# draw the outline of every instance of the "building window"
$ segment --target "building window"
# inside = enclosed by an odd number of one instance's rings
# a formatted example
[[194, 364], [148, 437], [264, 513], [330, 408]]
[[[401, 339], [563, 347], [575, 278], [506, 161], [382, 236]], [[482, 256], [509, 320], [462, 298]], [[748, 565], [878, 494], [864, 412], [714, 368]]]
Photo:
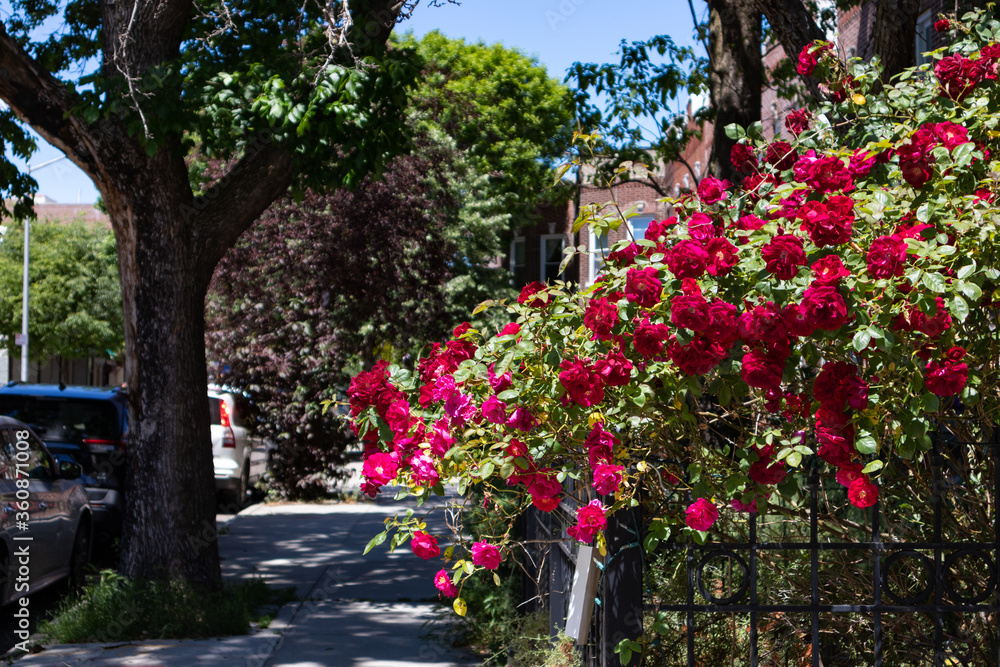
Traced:
[[524, 237], [519, 237], [512, 241], [510, 253], [510, 270], [512, 274], [513, 285], [519, 288], [526, 284], [526, 245]]
[[556, 235], [545, 235], [540, 238], [541, 248], [540, 281], [547, 282], [554, 280], [564, 280], [565, 276], [558, 271], [563, 259], [563, 250], [565, 246], [565, 236], [561, 234]]
[[[600, 272], [606, 258], [610, 251], [610, 247], [616, 241], [609, 242], [606, 235], [596, 236], [591, 229], [590, 236], [590, 248], [588, 281], [591, 285]], [[628, 228], [631, 233], [631, 238], [636, 240], [643, 239], [650, 223], [654, 220], [655, 216], [648, 215], [631, 217], [628, 221]], [[618, 231], [624, 231], [621, 226]]]
[[933, 27], [933, 20], [934, 16], [931, 10], [927, 10], [920, 15], [917, 20], [915, 35], [916, 61], [918, 66], [931, 62], [932, 58], [925, 53], [932, 50], [934, 30]]

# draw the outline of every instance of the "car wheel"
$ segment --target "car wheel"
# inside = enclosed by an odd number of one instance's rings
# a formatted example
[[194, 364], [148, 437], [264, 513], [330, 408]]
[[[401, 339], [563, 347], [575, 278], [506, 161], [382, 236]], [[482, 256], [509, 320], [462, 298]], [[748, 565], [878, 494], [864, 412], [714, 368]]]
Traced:
[[246, 462], [243, 467], [237, 489], [233, 493], [233, 502], [236, 506], [237, 512], [247, 506], [247, 500], [249, 488], [249, 462]]
[[85, 580], [87, 567], [90, 561], [91, 551], [91, 528], [88, 520], [83, 519], [78, 526], [74, 542], [70, 563], [69, 583], [72, 590], [79, 590], [83, 585]]

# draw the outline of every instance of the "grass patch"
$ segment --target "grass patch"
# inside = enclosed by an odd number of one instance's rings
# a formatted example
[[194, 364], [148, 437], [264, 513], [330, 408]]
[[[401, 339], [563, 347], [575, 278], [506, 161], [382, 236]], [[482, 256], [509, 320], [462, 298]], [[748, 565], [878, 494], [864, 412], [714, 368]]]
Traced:
[[222, 591], [214, 593], [197, 590], [178, 582], [143, 582], [133, 581], [107, 569], [101, 573], [100, 581], [88, 585], [79, 593], [61, 604], [52, 620], [42, 622], [38, 630], [52, 643], [116, 642], [129, 640], [199, 638], [248, 634], [252, 622], [270, 624], [276, 607], [295, 598], [294, 589], [273, 590], [260, 578], [224, 586]]

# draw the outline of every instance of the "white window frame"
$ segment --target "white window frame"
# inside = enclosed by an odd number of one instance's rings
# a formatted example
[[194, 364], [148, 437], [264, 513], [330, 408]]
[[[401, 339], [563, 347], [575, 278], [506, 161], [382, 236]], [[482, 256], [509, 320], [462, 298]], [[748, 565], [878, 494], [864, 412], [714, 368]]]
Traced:
[[[588, 278], [587, 285], [592, 285], [596, 277], [597, 268], [597, 238], [591, 226], [589, 232], [589, 241], [588, 248], [591, 251], [588, 258]], [[627, 220], [628, 229], [632, 237], [636, 239], [635, 232], [634, 221], [643, 220], [647, 221], [647, 227], [649, 222], [657, 219], [656, 215], [639, 215]], [[610, 252], [609, 246], [606, 250]]]
[[539, 274], [541, 282], [545, 283], [551, 280], [560, 279], [561, 274], [557, 273], [553, 276], [548, 276], [546, 271], [547, 241], [552, 240], [558, 240], [560, 243], [560, 257], [566, 246], [566, 238], [565, 234], [548, 234], [540, 236], [539, 246], [540, 252]]

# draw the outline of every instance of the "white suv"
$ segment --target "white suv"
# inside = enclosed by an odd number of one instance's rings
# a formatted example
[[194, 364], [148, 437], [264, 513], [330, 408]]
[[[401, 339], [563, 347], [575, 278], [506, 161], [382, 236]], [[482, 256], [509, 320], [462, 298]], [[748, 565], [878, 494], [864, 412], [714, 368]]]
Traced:
[[270, 456], [273, 449], [268, 442], [256, 435], [257, 415], [255, 407], [243, 393], [226, 387], [209, 386], [208, 393], [211, 427], [214, 469], [216, 488], [224, 497], [224, 502], [234, 504], [239, 508], [245, 506], [253, 484], [257, 482], [268, 468]]

